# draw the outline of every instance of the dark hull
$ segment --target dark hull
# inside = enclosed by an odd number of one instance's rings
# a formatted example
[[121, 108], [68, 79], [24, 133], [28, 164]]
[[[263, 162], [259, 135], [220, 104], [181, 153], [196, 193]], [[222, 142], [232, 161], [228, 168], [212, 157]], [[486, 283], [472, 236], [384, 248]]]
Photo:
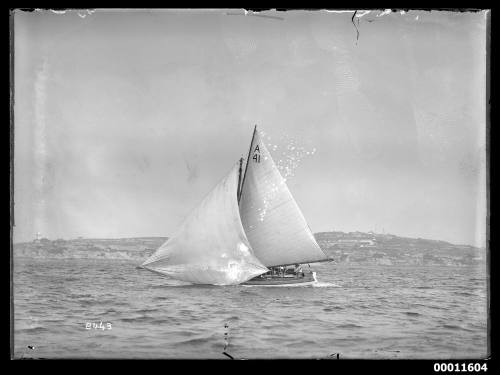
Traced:
[[310, 273], [306, 273], [303, 277], [297, 277], [294, 275], [288, 275], [284, 277], [277, 277], [277, 276], [261, 278], [257, 277], [247, 281], [239, 285], [264, 286], [297, 286], [310, 285], [316, 282], [315, 271]]

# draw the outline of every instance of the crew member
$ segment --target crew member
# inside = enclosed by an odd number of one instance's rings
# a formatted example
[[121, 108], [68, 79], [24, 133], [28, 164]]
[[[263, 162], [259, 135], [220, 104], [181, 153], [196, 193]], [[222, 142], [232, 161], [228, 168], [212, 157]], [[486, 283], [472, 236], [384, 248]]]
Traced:
[[300, 264], [295, 264], [295, 272], [296, 276], [299, 276], [301, 273], [303, 277], [303, 275], [302, 266], [301, 268]]

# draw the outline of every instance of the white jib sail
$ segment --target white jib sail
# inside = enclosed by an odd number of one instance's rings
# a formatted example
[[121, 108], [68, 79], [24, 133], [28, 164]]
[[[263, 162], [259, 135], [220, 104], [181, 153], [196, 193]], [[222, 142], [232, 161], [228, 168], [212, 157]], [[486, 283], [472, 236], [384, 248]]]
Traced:
[[149, 258], [142, 264], [146, 268], [164, 274], [176, 279], [198, 284], [230, 285], [239, 284], [268, 271], [266, 267], [254, 256], [241, 222], [237, 199], [238, 173], [238, 164], [231, 171], [204, 199], [201, 203], [184, 221], [176, 233], [170, 238]]
[[317, 243], [305, 220], [305, 219], [257, 131], [255, 131], [248, 160], [239, 204], [241, 219], [247, 237], [255, 255], [264, 265], [268, 267], [298, 263], [305, 263], [326, 260], [326, 256]]

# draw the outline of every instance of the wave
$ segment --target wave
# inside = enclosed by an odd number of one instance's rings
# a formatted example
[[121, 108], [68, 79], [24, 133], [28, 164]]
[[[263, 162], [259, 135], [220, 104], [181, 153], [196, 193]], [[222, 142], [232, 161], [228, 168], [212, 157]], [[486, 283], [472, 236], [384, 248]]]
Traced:
[[441, 326], [443, 327], [442, 328], [453, 330], [460, 330], [472, 332], [475, 331], [461, 326], [450, 324], [445, 324]]
[[152, 317], [146, 316], [140, 316], [142, 317], [127, 318], [123, 318], [119, 319], [119, 321], [129, 323], [139, 323], [150, 322], [152, 323], [157, 319]]
[[[176, 344], [183, 345], [196, 345], [212, 343], [214, 342], [214, 338], [212, 334], [211, 337], [195, 338], [193, 338], [181, 341], [176, 342]], [[219, 339], [221, 338], [216, 338], [221, 342], [220, 346], [223, 347], [222, 340]]]
[[413, 316], [421, 316], [422, 314], [415, 312], [405, 312], [406, 315]]
[[156, 308], [157, 309], [149, 309], [145, 308], [147, 309], [141, 309], [136, 311], [137, 313], [141, 313], [143, 314], [145, 313], [156, 312], [160, 310]]
[[308, 345], [315, 346], [313, 345], [317, 345], [317, 341], [308, 339], [303, 339], [305, 340], [296, 341], [288, 343], [284, 343], [284, 346], [287, 347], [291, 348], [298, 347], [304, 347]]
[[329, 307], [323, 308], [323, 311], [328, 312], [336, 310], [342, 310], [346, 308], [339, 306], [335, 306], [333, 307]]
[[172, 299], [170, 297], [158, 296], [153, 299], [156, 301], [161, 301], [168, 300]]
[[[149, 323], [152, 325], [162, 325], [160, 324], [178, 325], [179, 323], [179, 319], [175, 318], [158, 318], [150, 316], [148, 316], [142, 315], [144, 316], [134, 317], [129, 317], [117, 319], [120, 321], [126, 323]], [[188, 332], [183, 331], [182, 334], [187, 334]]]
[[334, 283], [328, 282], [315, 282], [315, 283], [311, 285], [314, 287], [342, 287], [339, 285]]
[[70, 294], [70, 298], [92, 298], [96, 296], [89, 294], [80, 294], [72, 293], [74, 294]]
[[155, 319], [152, 323], [156, 325], [165, 324], [173, 324], [177, 325], [181, 324], [178, 320], [174, 319]]
[[70, 277], [68, 277], [64, 279], [63, 282], [79, 281], [83, 280], [81, 279], [83, 278]]
[[77, 301], [82, 307], [88, 307], [98, 305], [103, 305], [101, 306], [108, 305], [120, 305], [124, 306], [129, 304], [123, 302], [117, 301], [113, 299], [99, 299], [99, 297], [95, 297], [94, 299], [81, 299]]
[[153, 289], [157, 289], [176, 288], [214, 288], [218, 287], [215, 285], [197, 284], [193, 284], [181, 281], [169, 281], [169, 282], [162, 285], [154, 285], [150, 287]]
[[47, 331], [49, 330], [45, 327], [41, 326], [34, 326], [30, 327], [26, 327], [15, 329], [20, 332], [38, 333]]
[[474, 293], [459, 291], [461, 292], [455, 292], [456, 295], [468, 297], [470, 296], [474, 296], [478, 295]]
[[343, 324], [336, 326], [339, 328], [364, 328], [363, 326], [351, 323], [346, 323], [348, 324]]

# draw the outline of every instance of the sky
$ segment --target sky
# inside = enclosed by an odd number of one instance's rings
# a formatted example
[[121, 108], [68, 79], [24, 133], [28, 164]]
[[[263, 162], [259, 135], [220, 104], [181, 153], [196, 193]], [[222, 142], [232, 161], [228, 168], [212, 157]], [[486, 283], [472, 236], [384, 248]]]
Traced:
[[288, 163], [292, 145], [301, 152], [291, 174], [284, 170], [287, 182], [312, 231], [367, 231], [442, 240], [485, 247], [487, 218], [486, 168], [486, 12], [358, 11], [352, 21], [353, 12], [305, 11], [246, 13], [242, 10], [100, 10], [14, 12], [14, 242], [32, 241], [38, 232], [48, 239], [85, 237], [106, 238], [145, 236], [169, 236], [189, 213], [248, 150], [254, 125], [265, 135], [275, 163]]

